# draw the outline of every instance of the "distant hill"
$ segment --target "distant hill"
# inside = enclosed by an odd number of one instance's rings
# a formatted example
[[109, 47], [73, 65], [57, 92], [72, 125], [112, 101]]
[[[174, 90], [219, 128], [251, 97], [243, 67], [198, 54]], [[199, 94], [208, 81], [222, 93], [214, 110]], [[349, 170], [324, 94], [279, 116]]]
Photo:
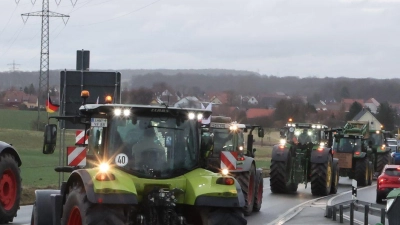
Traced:
[[[260, 94], [279, 92], [283, 92], [292, 96], [307, 96], [310, 101], [326, 100], [333, 99], [339, 100], [343, 97], [358, 98], [367, 99], [373, 97], [379, 101], [400, 102], [400, 79], [376, 79], [368, 78], [360, 79], [340, 77], [341, 78], [319, 78], [313, 77], [301, 78], [292, 76], [288, 77], [279, 77], [271, 75], [261, 75], [255, 72], [239, 70], [211, 69], [192, 69], [178, 70], [156, 69], [152, 70], [138, 69], [121, 69], [123, 87], [129, 89], [143, 87], [151, 88], [153, 84], [163, 82], [175, 90], [184, 94], [194, 89], [199, 93], [210, 92], [221, 92], [229, 90], [233, 91], [238, 94], [256, 96]], [[0, 90], [4, 90], [12, 86], [22, 88], [32, 83], [36, 88], [38, 84], [39, 71], [23, 72], [18, 71], [16, 72], [0, 72]], [[50, 86], [59, 85], [59, 74], [61, 70], [52, 70], [49, 75], [50, 79]]]

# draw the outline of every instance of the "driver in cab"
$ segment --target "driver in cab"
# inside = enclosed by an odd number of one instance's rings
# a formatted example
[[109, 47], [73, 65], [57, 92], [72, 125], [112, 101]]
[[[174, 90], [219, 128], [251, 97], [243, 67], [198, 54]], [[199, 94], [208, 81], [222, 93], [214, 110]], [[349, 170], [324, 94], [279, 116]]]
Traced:
[[298, 136], [298, 142], [302, 144], [306, 144], [307, 143], [312, 142], [311, 138], [308, 134], [308, 130], [307, 129], [303, 129], [302, 133]]
[[132, 153], [136, 166], [148, 165], [149, 167], [153, 167], [158, 164], [159, 165], [166, 161], [165, 153], [165, 149], [161, 145], [156, 137], [156, 134], [154, 128], [145, 126], [142, 138], [138, 142], [132, 146]]

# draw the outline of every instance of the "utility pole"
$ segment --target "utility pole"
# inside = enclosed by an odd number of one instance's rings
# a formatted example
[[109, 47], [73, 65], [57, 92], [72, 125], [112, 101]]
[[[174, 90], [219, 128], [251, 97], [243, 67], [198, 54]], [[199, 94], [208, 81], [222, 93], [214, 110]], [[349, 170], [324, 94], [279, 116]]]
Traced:
[[21, 64], [17, 64], [16, 65], [15, 60], [12, 61], [14, 62], [6, 65], [10, 65], [13, 67], [9, 69], [13, 72], [15, 72], [18, 68], [15, 67], [20, 65]]
[[[43, 0], [42, 5], [42, 11], [21, 14], [23, 20], [25, 24], [29, 16], [38, 16], [42, 18], [41, 35], [41, 46], [40, 69], [39, 79], [38, 98], [38, 109], [37, 124], [37, 128], [39, 131], [40, 117], [40, 106], [43, 105], [43, 100], [44, 100], [43, 96], [48, 96], [43, 93], [48, 93], [49, 89], [49, 17], [61, 17], [66, 25], [67, 21], [68, 23], [69, 15], [59, 14], [61, 13], [51, 12], [49, 9], [49, 0]], [[61, 2], [56, 0], [57, 5]], [[64, 18], [68, 18], [65, 21]]]

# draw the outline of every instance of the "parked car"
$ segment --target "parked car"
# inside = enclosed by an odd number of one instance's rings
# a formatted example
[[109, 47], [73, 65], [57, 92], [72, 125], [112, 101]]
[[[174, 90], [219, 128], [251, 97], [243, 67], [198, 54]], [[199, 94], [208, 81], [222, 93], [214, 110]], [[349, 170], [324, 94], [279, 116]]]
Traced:
[[395, 188], [400, 188], [400, 165], [386, 165], [383, 170], [381, 175], [378, 177], [377, 181], [376, 198], [376, 202], [378, 203], [382, 203], [384, 198], [385, 200], [386, 198], [388, 193]]

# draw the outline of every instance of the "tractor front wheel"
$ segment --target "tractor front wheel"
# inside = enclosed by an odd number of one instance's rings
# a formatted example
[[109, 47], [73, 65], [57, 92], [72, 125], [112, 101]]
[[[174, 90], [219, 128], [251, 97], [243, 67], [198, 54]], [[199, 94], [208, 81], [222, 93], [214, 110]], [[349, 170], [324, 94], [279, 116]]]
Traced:
[[122, 225], [126, 224], [126, 219], [124, 215], [123, 209], [117, 205], [99, 204], [93, 204], [89, 202], [85, 191], [83, 185], [79, 182], [73, 183], [73, 185], [69, 187], [69, 192], [66, 198], [66, 202], [63, 208], [63, 213], [61, 223], [63, 225], [80, 225], [84, 224], [95, 225]]
[[243, 214], [240, 209], [232, 208], [215, 208], [217, 209], [213, 209], [208, 212], [205, 219], [203, 219], [203, 225], [246, 225], [247, 223], [246, 219], [245, 219]]
[[325, 196], [329, 194], [331, 190], [332, 180], [333, 179], [332, 174], [332, 155], [330, 154], [329, 153], [327, 161], [324, 163], [312, 163], [311, 168], [311, 190], [313, 195], [320, 196]]
[[4, 154], [0, 156], [0, 224], [11, 222], [16, 215], [17, 211], [19, 208], [20, 199], [21, 195], [21, 181], [20, 170], [17, 162], [13, 156], [9, 154]]
[[245, 202], [245, 206], [243, 207], [244, 213], [246, 216], [250, 215], [253, 210], [254, 203], [254, 199], [256, 187], [255, 188], [256, 178], [256, 173], [254, 164], [252, 164], [249, 171], [239, 173], [236, 177], [241, 187], [244, 196]]

